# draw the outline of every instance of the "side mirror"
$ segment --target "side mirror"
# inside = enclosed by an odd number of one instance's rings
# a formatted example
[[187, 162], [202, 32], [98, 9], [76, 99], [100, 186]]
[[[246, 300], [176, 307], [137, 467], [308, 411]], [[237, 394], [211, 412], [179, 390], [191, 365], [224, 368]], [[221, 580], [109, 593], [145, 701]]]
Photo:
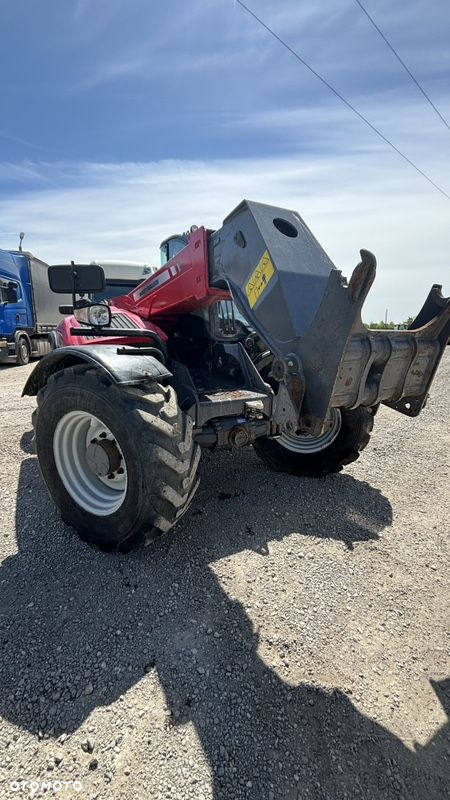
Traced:
[[48, 267], [48, 279], [51, 290], [56, 293], [65, 294], [87, 293], [104, 291], [105, 285], [105, 276], [102, 267], [95, 265], [76, 265], [73, 263], [70, 265], [56, 265]]
[[17, 285], [12, 282], [10, 282], [7, 287], [6, 292], [7, 303], [14, 304], [18, 302], [18, 290]]

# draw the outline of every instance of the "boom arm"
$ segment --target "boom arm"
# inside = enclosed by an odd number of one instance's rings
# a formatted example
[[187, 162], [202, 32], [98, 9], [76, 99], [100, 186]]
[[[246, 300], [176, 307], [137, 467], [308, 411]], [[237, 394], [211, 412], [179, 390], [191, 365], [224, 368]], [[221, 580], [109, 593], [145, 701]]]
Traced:
[[349, 283], [335, 267], [299, 215], [292, 211], [244, 200], [224, 221], [223, 227], [210, 236], [210, 285], [218, 285], [225, 279], [240, 310], [267, 343], [275, 356], [271, 375], [280, 382], [275, 413], [278, 422], [288, 430], [303, 430], [315, 435], [321, 432], [333, 407], [354, 408], [361, 405], [372, 407], [382, 402], [405, 414], [416, 416], [424, 406], [433, 377], [450, 335], [450, 300], [442, 297], [440, 286], [434, 286], [416, 321], [421, 326], [405, 331], [374, 331], [366, 329], [361, 318], [362, 306], [375, 277], [376, 259], [369, 251], [361, 250], [361, 261], [354, 270]]
[[161, 318], [191, 312], [232, 296], [240, 310], [273, 352], [272, 376], [279, 382], [273, 422], [289, 431], [306, 431], [317, 436], [325, 428], [332, 408], [372, 407], [382, 402], [403, 413], [415, 417], [424, 406], [433, 377], [450, 335], [450, 299], [443, 299], [440, 286], [433, 286], [429, 296], [411, 329], [404, 331], [371, 331], [362, 324], [361, 308], [375, 277], [376, 261], [370, 252], [361, 250], [361, 259], [348, 283], [332, 262], [297, 212], [244, 200], [224, 221], [222, 228], [215, 232], [200, 228], [191, 233], [186, 247], [126, 297], [116, 303], [132, 309], [145, 318]]

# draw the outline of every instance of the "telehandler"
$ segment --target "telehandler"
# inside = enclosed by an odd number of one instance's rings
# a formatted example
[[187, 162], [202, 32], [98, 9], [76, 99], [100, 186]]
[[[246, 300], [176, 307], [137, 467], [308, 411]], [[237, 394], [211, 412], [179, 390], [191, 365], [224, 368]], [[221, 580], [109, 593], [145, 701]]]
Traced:
[[[450, 335], [450, 299], [443, 299], [440, 286], [435, 285], [409, 330], [368, 330], [361, 321], [361, 308], [375, 276], [376, 258], [365, 249], [348, 283], [329, 258], [302, 219], [295, 211], [243, 200], [216, 231], [194, 226], [184, 237], [172, 237], [165, 242], [167, 262], [127, 295], [113, 300], [125, 319], [120, 330], [112, 326], [110, 305], [89, 302], [85, 296], [102, 289], [104, 277], [101, 267], [75, 264], [49, 267], [49, 281], [53, 291], [73, 294], [73, 307], [61, 307], [84, 325], [85, 344], [58, 348], [41, 360], [25, 384], [24, 395], [37, 395], [37, 409], [34, 413], [35, 446], [43, 479], [65, 522], [76, 529], [82, 538], [103, 548], [129, 549], [170, 529], [190, 505], [198, 483], [197, 474], [201, 448], [239, 448], [251, 444], [258, 456], [272, 467], [298, 475], [320, 476], [335, 472], [356, 459], [367, 444], [380, 402], [408, 416], [418, 416], [426, 402], [430, 386]], [[142, 328], [126, 324], [127, 312], [142, 319]]]

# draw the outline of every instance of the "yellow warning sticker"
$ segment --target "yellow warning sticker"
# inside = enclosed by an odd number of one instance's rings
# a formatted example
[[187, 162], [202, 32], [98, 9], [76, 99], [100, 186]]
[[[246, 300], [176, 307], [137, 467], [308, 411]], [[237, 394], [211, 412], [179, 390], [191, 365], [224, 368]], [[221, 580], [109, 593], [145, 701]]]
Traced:
[[270, 281], [275, 274], [275, 269], [267, 250], [266, 250], [246, 285], [245, 290], [251, 308], [253, 308], [265, 290]]

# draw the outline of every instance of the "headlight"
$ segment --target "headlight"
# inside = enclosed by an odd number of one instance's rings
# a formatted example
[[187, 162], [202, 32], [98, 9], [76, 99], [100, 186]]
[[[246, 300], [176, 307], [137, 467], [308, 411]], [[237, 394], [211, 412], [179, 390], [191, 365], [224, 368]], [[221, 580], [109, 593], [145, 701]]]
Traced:
[[93, 304], [74, 310], [74, 316], [80, 323], [96, 327], [105, 327], [110, 325], [111, 319], [111, 315], [109, 306], [102, 304]]
[[109, 325], [111, 320], [111, 316], [109, 307], [105, 305], [101, 304], [99, 305], [95, 305], [88, 308], [88, 315], [90, 324], [97, 327], [104, 327]]

